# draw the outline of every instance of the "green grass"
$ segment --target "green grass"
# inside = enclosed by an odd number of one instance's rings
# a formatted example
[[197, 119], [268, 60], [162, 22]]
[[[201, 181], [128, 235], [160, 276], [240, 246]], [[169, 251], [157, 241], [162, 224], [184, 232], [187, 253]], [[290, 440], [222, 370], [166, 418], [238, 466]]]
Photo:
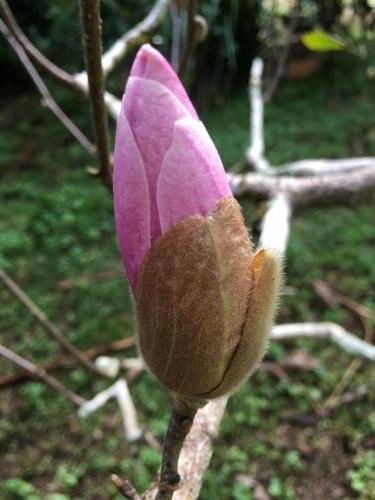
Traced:
[[[86, 283], [80, 276], [122, 268], [114, 234], [111, 200], [107, 190], [85, 171], [91, 161], [47, 111], [42, 109], [33, 91], [2, 103], [0, 118], [0, 198], [0, 263], [78, 348], [84, 348], [133, 334], [133, 317], [125, 278]], [[311, 426], [299, 427], [288, 417], [309, 414], [330, 395], [353, 358], [324, 341], [307, 341], [271, 345], [268, 360], [278, 362], [293, 349], [305, 349], [321, 361], [318, 369], [288, 371], [288, 382], [261, 370], [230, 401], [201, 494], [201, 499], [253, 499], [249, 478], [257, 481], [272, 498], [371, 498], [374, 455], [369, 450], [375, 422], [370, 419], [371, 402], [367, 399], [338, 409], [335, 413]], [[45, 500], [117, 498], [107, 477], [114, 470], [132, 479], [141, 490], [153, 479], [159, 464], [159, 456], [145, 444], [128, 446], [123, 440], [120, 416], [114, 402], [86, 420], [78, 420], [74, 406], [38, 381], [1, 389], [0, 400], [1, 498]], [[282, 298], [279, 321], [333, 320], [363, 336], [361, 324], [357, 316], [340, 306], [328, 308], [314, 292], [313, 282], [320, 278], [355, 300], [375, 310], [375, 236], [373, 223], [374, 201], [358, 207], [317, 208], [295, 216], [286, 262], [287, 284], [290, 292]], [[351, 59], [331, 64], [318, 77], [302, 82], [284, 82], [266, 112], [266, 146], [270, 160], [276, 164], [304, 158], [375, 155], [375, 124], [372, 112], [373, 91]], [[57, 347], [17, 300], [1, 287], [0, 341], [25, 357], [42, 362], [59, 353]], [[245, 91], [227, 100], [222, 107], [202, 116], [228, 168], [238, 163], [248, 143], [248, 105]], [[161, 439], [165, 430], [169, 397], [147, 372], [130, 386], [143, 424]], [[56, 375], [75, 391], [89, 398], [108, 384], [78, 367]], [[63, 93], [62, 102], [82, 126], [89, 126], [83, 103], [79, 107]], [[369, 382], [372, 368], [366, 361], [349, 383], [349, 390]], [[257, 228], [262, 209], [243, 199], [249, 225]], [[67, 290], [60, 290], [58, 283], [69, 278], [77, 281]], [[0, 373], [10, 373], [14, 368], [0, 359]]]

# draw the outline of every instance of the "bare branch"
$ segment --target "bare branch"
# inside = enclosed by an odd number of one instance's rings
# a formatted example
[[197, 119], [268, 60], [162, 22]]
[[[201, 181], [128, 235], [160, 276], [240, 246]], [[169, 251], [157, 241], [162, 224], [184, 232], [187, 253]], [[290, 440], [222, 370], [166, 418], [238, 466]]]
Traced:
[[71, 401], [74, 405], [80, 406], [85, 403], [85, 399], [73, 392], [65, 386], [55, 378], [50, 375], [43, 369], [31, 362], [15, 353], [9, 349], [2, 345], [0, 345], [0, 356], [2, 356], [11, 362], [22, 368], [24, 370], [28, 371], [32, 376], [40, 379], [54, 389], [63, 395]]
[[104, 100], [104, 84], [101, 57], [101, 31], [100, 4], [99, 0], [80, 0], [80, 7], [82, 30], [82, 37], [85, 56], [85, 62], [88, 79], [90, 102], [93, 122], [93, 126], [95, 131], [98, 157], [99, 161], [99, 170], [98, 174], [108, 186], [112, 186], [112, 168], [109, 150], [108, 122], [107, 111]]
[[14, 37], [29, 56], [37, 62], [49, 73], [57, 79], [70, 86], [74, 84], [74, 77], [70, 74], [60, 68], [42, 54], [31, 42], [19, 26], [6, 0], [0, 0], [0, 12], [7, 26]]
[[247, 162], [260, 172], [266, 172], [272, 168], [264, 155], [264, 107], [262, 93], [262, 84], [263, 62], [261, 58], [254, 58], [251, 68], [249, 82], [250, 117], [251, 126], [250, 129], [250, 145], [246, 152], [246, 158]]
[[138, 493], [132, 484], [128, 481], [121, 478], [116, 474], [112, 474], [111, 476], [111, 480], [114, 485], [120, 494], [124, 497], [130, 500], [142, 500], [142, 498]]
[[286, 40], [285, 44], [278, 59], [275, 73], [268, 86], [264, 94], [264, 100], [267, 104], [271, 100], [275, 92], [284, 73], [291, 46], [293, 40], [293, 36], [295, 32], [298, 23], [300, 8], [300, 2], [301, 1], [297, 0], [291, 20], [287, 29]]
[[29, 74], [38, 90], [43, 98], [43, 102], [55, 115], [66, 128], [73, 136], [86, 150], [91, 155], [95, 155], [96, 148], [75, 124], [71, 120], [60, 107], [53, 98], [47, 87], [41, 78], [24, 50], [11, 33], [5, 24], [0, 19], [0, 30], [11, 46], [16, 53], [21, 62]]
[[67, 340], [63, 334], [48, 318], [45, 314], [26, 294], [13, 280], [4, 270], [0, 269], [0, 279], [6, 286], [29, 311], [32, 315], [35, 318], [43, 325], [45, 329], [50, 335], [56, 341], [83, 366], [99, 375], [104, 376], [95, 366], [81, 351], [76, 348]]
[[345, 203], [345, 204], [358, 198], [363, 199], [365, 195], [374, 191], [375, 187], [375, 168], [370, 166], [360, 169], [354, 170], [346, 174], [312, 176], [303, 178], [268, 176], [256, 173], [238, 174], [228, 174], [229, 179], [233, 193], [238, 197], [246, 195], [250, 195], [255, 199], [266, 199], [274, 197], [277, 193], [285, 193], [289, 196], [294, 207], [303, 208], [313, 205]]
[[282, 175], [287, 174], [297, 176], [303, 176], [333, 174], [339, 174], [363, 168], [371, 167], [375, 169], [375, 157], [359, 157], [357, 158], [333, 159], [310, 159], [293, 162], [278, 167], [273, 173], [277, 175]]
[[287, 194], [281, 192], [281, 193], [277, 195], [269, 202], [268, 209], [262, 221], [262, 229], [260, 239], [260, 243], [262, 247], [276, 250], [281, 255], [285, 254], [289, 237], [290, 229], [290, 221], [292, 213], [291, 203]]
[[[82, 353], [89, 359], [93, 359], [108, 353], [122, 351], [135, 345], [134, 337], [125, 337], [127, 338], [96, 346], [85, 351]], [[70, 368], [76, 365], [76, 360], [74, 359], [63, 356], [59, 356], [40, 367], [47, 372], [54, 370], [65, 368]], [[0, 379], [0, 387], [21, 382], [27, 380], [32, 375], [26, 371], [20, 371], [15, 373], [1, 376]], [[127, 358], [121, 362], [122, 368], [129, 370], [129, 379], [133, 379], [135, 374], [139, 373], [141, 369], [140, 362]], [[99, 371], [102, 375], [102, 370]]]
[[340, 326], [334, 323], [325, 322], [323, 323], [299, 323], [279, 325], [274, 326], [271, 333], [271, 339], [276, 340], [285, 340], [299, 338], [328, 338], [350, 354], [355, 356], [359, 356], [375, 362], [375, 346], [372, 345], [348, 332]]
[[106, 404], [110, 398], [114, 398], [117, 400], [122, 416], [126, 440], [129, 442], [133, 442], [137, 440], [141, 437], [142, 433], [137, 420], [136, 410], [129, 391], [127, 383], [124, 379], [120, 379], [107, 389], [99, 393], [92, 399], [82, 404], [79, 410], [79, 416], [85, 418]]
[[126, 33], [118, 40], [103, 54], [102, 61], [103, 72], [104, 76], [107, 76], [128, 52], [130, 48], [145, 43], [149, 37], [150, 33], [158, 27], [166, 14], [168, 5], [171, 0], [157, 0], [148, 15], [139, 23], [133, 28]]

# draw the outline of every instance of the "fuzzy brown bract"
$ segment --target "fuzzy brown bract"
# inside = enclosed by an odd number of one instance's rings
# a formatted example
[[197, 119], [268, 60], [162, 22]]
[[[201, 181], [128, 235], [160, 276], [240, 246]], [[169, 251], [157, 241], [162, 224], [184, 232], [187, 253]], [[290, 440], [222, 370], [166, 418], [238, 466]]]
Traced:
[[270, 252], [261, 250], [254, 255], [251, 244], [238, 203], [232, 197], [226, 197], [219, 202], [216, 210], [206, 217], [191, 216], [176, 224], [157, 240], [144, 259], [138, 277], [136, 296], [139, 344], [143, 356], [150, 371], [171, 391], [187, 397], [214, 398], [231, 391], [238, 386], [254, 368], [264, 353], [267, 341], [267, 335], [272, 319], [279, 278], [279, 263], [277, 257]]

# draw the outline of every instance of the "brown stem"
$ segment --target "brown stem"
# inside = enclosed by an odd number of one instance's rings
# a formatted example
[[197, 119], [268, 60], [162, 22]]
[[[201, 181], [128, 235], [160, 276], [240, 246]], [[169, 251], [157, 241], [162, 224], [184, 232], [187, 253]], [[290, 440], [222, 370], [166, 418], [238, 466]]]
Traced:
[[0, 269], [0, 279], [7, 287], [20, 301], [29, 311], [44, 327], [47, 332], [69, 353], [86, 368], [102, 376], [103, 375], [96, 367], [81, 351], [76, 348], [66, 339], [64, 335], [48, 318], [45, 314], [26, 294], [13, 280], [4, 270]]
[[177, 398], [174, 402], [173, 408], [163, 446], [162, 463], [158, 491], [155, 500], [171, 500], [174, 490], [177, 488], [180, 481], [180, 477], [178, 473], [178, 459], [185, 439], [191, 428], [197, 409], [186, 404]]
[[85, 399], [73, 392], [52, 376], [48, 374], [45, 370], [39, 367], [33, 363], [15, 353], [6, 347], [0, 344], [0, 355], [15, 364], [28, 371], [35, 377], [39, 378], [51, 387], [63, 395], [76, 405], [80, 406], [85, 403]]
[[72, 121], [59, 106], [52, 96], [44, 82], [36, 70], [34, 66], [21, 45], [9, 30], [7, 26], [0, 19], [0, 31], [7, 40], [17, 55], [23, 65], [29, 74], [35, 85], [42, 96], [44, 104], [50, 109], [66, 128], [85, 149], [91, 155], [95, 155], [95, 147], [77, 126]]
[[178, 74], [180, 77], [185, 73], [188, 63], [189, 59], [194, 48], [195, 42], [195, 25], [194, 20], [196, 8], [196, 0], [189, 0], [187, 9], [188, 13], [187, 28], [187, 38], [184, 51], [183, 52], [178, 72]]
[[111, 476], [111, 480], [114, 485], [120, 494], [124, 497], [130, 500], [141, 500], [142, 497], [140, 496], [134, 487], [128, 480], [124, 479], [123, 479], [116, 474], [112, 474]]
[[95, 132], [99, 165], [99, 175], [108, 186], [111, 186], [112, 169], [109, 151], [108, 126], [108, 120], [107, 111], [104, 100], [104, 82], [101, 55], [101, 31], [100, 4], [99, 0], [80, 0], [80, 7], [82, 30], [82, 39], [85, 57], [85, 62], [88, 79], [91, 109], [94, 128]]

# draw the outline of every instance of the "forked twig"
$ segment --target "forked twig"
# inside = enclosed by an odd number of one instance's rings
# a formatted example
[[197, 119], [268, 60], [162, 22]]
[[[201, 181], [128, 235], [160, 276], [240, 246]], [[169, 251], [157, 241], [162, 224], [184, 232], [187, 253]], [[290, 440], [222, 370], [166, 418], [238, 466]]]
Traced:
[[8, 4], [6, 0], [0, 0], [0, 12], [8, 28], [14, 37], [28, 55], [42, 66], [46, 71], [59, 80], [70, 86], [74, 85], [74, 77], [56, 65], [46, 57], [33, 45], [29, 39], [21, 29]]
[[0, 18], [0, 31], [12, 47], [21, 62], [29, 74], [35, 85], [42, 96], [43, 102], [55, 115], [66, 128], [73, 136], [86, 150], [91, 155], [95, 155], [96, 148], [76, 125], [72, 121], [59, 106], [52, 96], [46, 85], [39, 75], [31, 61], [22, 47]]

